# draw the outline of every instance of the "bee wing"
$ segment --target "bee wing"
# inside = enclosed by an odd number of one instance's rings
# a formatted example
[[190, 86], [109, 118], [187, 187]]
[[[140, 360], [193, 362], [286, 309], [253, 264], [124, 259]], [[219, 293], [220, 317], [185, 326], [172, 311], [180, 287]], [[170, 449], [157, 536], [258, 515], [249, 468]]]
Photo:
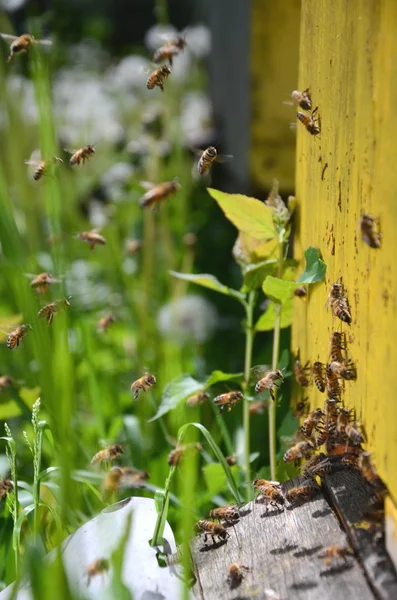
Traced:
[[69, 154], [75, 154], [77, 151], [77, 149], [65, 148], [63, 148], [64, 151]]
[[218, 154], [216, 158], [216, 161], [220, 163], [224, 163], [228, 162], [234, 158], [234, 156], [233, 155], [223, 154]]
[[256, 384], [260, 379], [264, 377], [267, 372], [271, 370], [271, 369], [270, 365], [267, 365], [263, 364], [261, 365], [257, 365], [250, 369], [250, 373], [249, 382], [250, 385]]
[[37, 160], [26, 160], [23, 162], [27, 165], [36, 166], [43, 161]]
[[18, 39], [18, 36], [16, 36], [8, 34], [0, 33], [0, 36], [6, 41], [11, 43], [17, 39]]
[[149, 191], [156, 187], [156, 184], [150, 183], [152, 182], [144, 181], [140, 181], [139, 184], [140, 186]]
[[204, 151], [205, 150], [193, 147], [190, 147], [190, 149], [197, 157], [201, 157]]
[[42, 45], [47, 46], [51, 46], [53, 45], [53, 41], [48, 39], [44, 39], [42, 40], [36, 40], [36, 42]]

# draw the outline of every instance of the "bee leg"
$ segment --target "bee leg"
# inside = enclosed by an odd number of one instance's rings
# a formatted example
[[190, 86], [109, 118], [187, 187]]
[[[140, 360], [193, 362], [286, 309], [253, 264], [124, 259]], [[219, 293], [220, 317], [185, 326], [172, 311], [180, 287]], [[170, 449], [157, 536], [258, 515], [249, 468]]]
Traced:
[[204, 543], [208, 542], [207, 541], [207, 535], [209, 534], [205, 533], [204, 536]]
[[161, 84], [159, 84], [159, 86], [162, 92], [164, 92], [164, 86]]
[[139, 391], [137, 388], [134, 393], [134, 399], [137, 399], [139, 395]]

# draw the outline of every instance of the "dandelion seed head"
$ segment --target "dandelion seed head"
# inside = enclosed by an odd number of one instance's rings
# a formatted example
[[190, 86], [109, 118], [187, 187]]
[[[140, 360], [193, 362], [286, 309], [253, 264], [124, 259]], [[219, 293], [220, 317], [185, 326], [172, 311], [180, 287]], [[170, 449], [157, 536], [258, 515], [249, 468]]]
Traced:
[[158, 313], [158, 327], [163, 335], [181, 343], [192, 341], [199, 343], [204, 343], [212, 334], [217, 326], [218, 320], [217, 314], [213, 305], [205, 297], [194, 294], [189, 294], [172, 301], [163, 306]]

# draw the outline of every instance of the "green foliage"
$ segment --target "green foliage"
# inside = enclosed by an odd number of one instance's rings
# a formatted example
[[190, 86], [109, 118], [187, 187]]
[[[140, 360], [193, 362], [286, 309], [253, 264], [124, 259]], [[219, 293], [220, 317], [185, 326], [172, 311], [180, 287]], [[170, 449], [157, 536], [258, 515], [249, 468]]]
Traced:
[[326, 271], [326, 266], [325, 262], [321, 259], [319, 249], [315, 247], [309, 247], [304, 253], [306, 264], [305, 268], [303, 272], [300, 276], [296, 282], [300, 284], [305, 283], [314, 283], [319, 282], [324, 280]]
[[227, 287], [219, 282], [214, 276], [206, 274], [187, 274], [170, 271], [170, 274], [178, 278], [213, 290], [223, 294], [232, 296], [241, 301], [244, 299], [244, 295], [237, 291]]

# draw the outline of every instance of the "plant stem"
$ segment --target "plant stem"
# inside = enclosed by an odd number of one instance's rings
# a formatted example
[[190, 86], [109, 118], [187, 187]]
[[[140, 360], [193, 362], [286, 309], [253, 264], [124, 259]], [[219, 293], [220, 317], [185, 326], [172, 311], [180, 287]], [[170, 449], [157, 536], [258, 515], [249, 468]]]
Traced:
[[213, 411], [223, 439], [228, 455], [233, 455], [233, 444], [222, 415], [218, 414], [217, 408], [211, 401], [211, 407]]
[[[246, 334], [245, 359], [244, 368], [244, 389], [243, 416], [244, 438], [244, 454], [245, 478], [246, 482], [251, 480], [250, 469], [250, 423], [249, 402], [246, 396], [252, 362], [252, 355], [254, 336], [255, 334], [253, 326], [253, 313], [256, 295], [255, 291], [251, 291], [248, 296], [248, 300], [245, 304], [246, 314], [246, 324], [245, 328]], [[251, 497], [251, 491], [248, 485], [247, 487], [247, 501], [249, 501]]]
[[[18, 516], [18, 487], [17, 483], [16, 462], [16, 445], [14, 450], [11, 454], [12, 458], [11, 468], [11, 472], [14, 485], [13, 510], [14, 532], [15, 532]], [[16, 580], [19, 576], [19, 570], [20, 548], [19, 537], [13, 536], [13, 545], [15, 560], [15, 564]]]
[[[277, 395], [277, 387], [275, 390], [275, 400], [270, 404], [268, 413], [269, 433], [269, 455], [271, 476], [271, 480], [276, 480], [276, 417]], [[282, 307], [281, 303], [275, 303], [275, 321], [273, 333], [272, 366], [272, 370], [276, 370], [278, 365], [280, 344], [281, 316]], [[279, 233], [279, 251], [277, 276], [281, 279], [282, 278], [284, 258], [284, 233]]]
[[34, 532], [36, 536], [39, 531], [39, 522], [38, 518], [39, 516], [40, 494], [40, 479], [39, 477], [41, 469], [42, 440], [43, 436], [43, 430], [46, 426], [46, 421], [38, 422], [38, 431], [34, 433], [37, 437], [35, 447], [35, 455], [34, 459], [35, 463], [34, 470], [34, 482], [33, 489], [35, 509], [34, 512]]

